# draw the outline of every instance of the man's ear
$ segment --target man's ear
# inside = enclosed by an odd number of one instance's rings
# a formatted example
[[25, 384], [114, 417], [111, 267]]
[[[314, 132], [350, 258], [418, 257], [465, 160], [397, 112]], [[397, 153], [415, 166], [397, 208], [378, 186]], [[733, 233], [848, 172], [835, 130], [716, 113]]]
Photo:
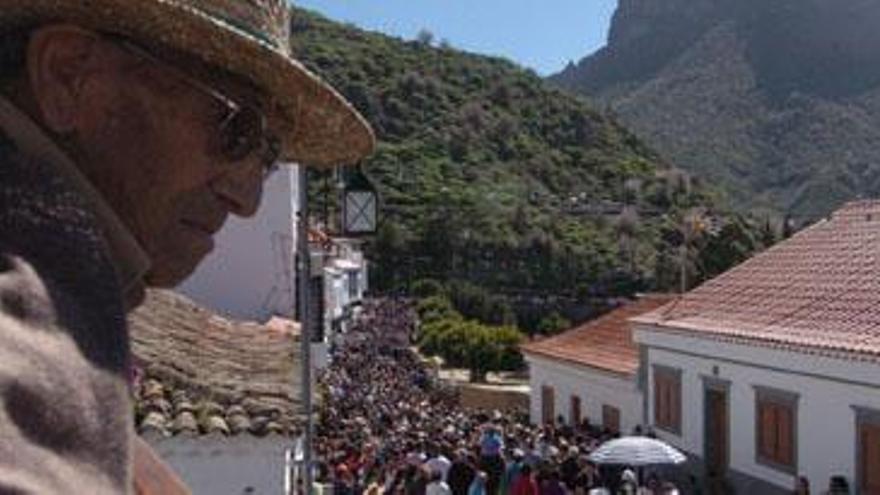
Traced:
[[54, 24], [38, 28], [32, 35], [26, 52], [27, 70], [33, 94], [44, 124], [52, 131], [59, 134], [66, 134], [76, 127], [77, 113], [81, 108], [83, 88], [87, 80], [98, 47], [96, 34], [76, 26], [64, 24]]

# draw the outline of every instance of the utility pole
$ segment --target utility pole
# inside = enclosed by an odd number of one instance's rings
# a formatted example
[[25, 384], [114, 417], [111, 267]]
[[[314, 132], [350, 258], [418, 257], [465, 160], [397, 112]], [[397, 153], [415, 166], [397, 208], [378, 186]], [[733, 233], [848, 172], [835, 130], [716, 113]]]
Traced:
[[297, 216], [298, 238], [298, 250], [296, 275], [299, 286], [299, 293], [300, 337], [302, 367], [301, 371], [302, 387], [301, 391], [305, 422], [302, 445], [303, 458], [302, 463], [302, 474], [303, 484], [306, 495], [311, 495], [313, 490], [312, 451], [313, 419], [312, 392], [311, 343], [311, 319], [309, 314], [310, 270], [310, 258], [308, 234], [308, 176], [306, 166], [298, 165], [299, 178], [298, 183], [299, 205]]
[[688, 238], [687, 229], [685, 229], [682, 245], [680, 249], [681, 253], [680, 268], [680, 293], [684, 295], [687, 290], [687, 269], [688, 243]]

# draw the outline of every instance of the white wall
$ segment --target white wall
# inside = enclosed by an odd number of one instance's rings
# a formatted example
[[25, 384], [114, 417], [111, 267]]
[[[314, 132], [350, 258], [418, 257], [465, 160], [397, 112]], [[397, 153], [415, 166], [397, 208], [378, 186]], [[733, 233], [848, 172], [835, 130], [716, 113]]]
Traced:
[[[717, 367], [717, 379], [730, 381], [729, 397], [730, 417], [730, 468], [767, 481], [783, 488], [792, 488], [794, 480], [792, 476], [757, 463], [755, 456], [755, 386], [771, 387], [800, 394], [797, 404], [797, 473], [808, 477], [812, 487], [827, 487], [830, 475], [845, 474], [852, 486], [856, 484], [856, 429], [854, 406], [880, 410], [880, 364], [825, 357], [778, 349], [742, 345], [654, 331], [650, 327], [636, 326], [635, 341], [648, 347], [649, 397], [653, 397], [653, 363], [682, 369], [682, 437], [658, 430], [658, 436], [678, 447], [702, 457], [704, 436], [703, 428], [704, 392], [702, 376], [713, 376], [713, 367]], [[653, 400], [648, 400], [649, 420], [653, 422]]]
[[293, 313], [295, 275], [291, 273], [296, 243], [297, 179], [297, 167], [285, 165], [269, 177], [264, 185], [264, 192], [260, 208], [254, 218], [244, 219], [232, 216], [215, 237], [215, 249], [198, 268], [199, 269], [177, 289], [199, 303], [227, 316], [247, 320], [264, 321], [274, 315], [291, 317]]
[[602, 425], [602, 406], [606, 404], [620, 409], [620, 427], [623, 434], [629, 434], [635, 426], [642, 423], [642, 400], [636, 386], [635, 378], [630, 379], [595, 369], [527, 354], [526, 359], [529, 366], [530, 384], [530, 414], [533, 422], [540, 422], [542, 417], [541, 390], [542, 386], [547, 385], [554, 387], [555, 402], [554, 407], [556, 417], [563, 415], [569, 422], [571, 412], [570, 399], [572, 395], [580, 396], [582, 417], [588, 417], [593, 425]]

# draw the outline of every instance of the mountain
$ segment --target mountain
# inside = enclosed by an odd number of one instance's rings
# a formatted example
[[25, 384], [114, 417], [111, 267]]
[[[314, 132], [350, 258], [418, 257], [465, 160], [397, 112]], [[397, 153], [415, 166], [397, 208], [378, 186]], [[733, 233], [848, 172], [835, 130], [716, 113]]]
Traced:
[[[335, 23], [309, 11], [297, 10], [292, 25], [292, 48], [297, 57], [336, 87], [366, 116], [378, 134], [378, 150], [363, 166], [382, 194], [382, 227], [370, 247], [372, 285], [381, 291], [406, 287], [419, 278], [469, 281], [492, 292], [563, 295], [612, 293], [668, 286], [660, 273], [679, 273], [675, 263], [663, 253], [672, 248], [664, 235], [679, 212], [698, 205], [719, 215], [725, 209], [716, 203], [712, 189], [665, 164], [659, 156], [624, 127], [583, 100], [551, 86], [535, 74], [506, 60], [461, 52], [445, 43], [434, 44], [427, 32], [411, 42]], [[313, 172], [312, 206], [331, 225], [336, 210], [334, 181], [328, 176]]]
[[724, 187], [738, 206], [766, 208], [810, 218], [823, 216], [849, 198], [880, 195], [880, 63], [880, 2], [873, 0], [620, 0], [610, 31], [607, 46], [550, 78], [554, 84], [590, 97], [606, 107], [646, 142], [675, 164]]

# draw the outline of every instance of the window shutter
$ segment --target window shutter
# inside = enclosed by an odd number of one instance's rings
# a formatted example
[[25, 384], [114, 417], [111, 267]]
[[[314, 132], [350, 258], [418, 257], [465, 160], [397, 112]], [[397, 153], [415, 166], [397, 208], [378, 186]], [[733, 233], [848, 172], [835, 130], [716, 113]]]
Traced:
[[665, 403], [664, 424], [669, 428], [672, 424], [673, 408], [673, 399], [674, 401], [673, 392], [672, 382], [667, 376], [664, 380], [665, 384]]
[[775, 430], [774, 425], [775, 421], [773, 408], [771, 404], [763, 403], [759, 405], [760, 424], [759, 439], [759, 452], [761, 456], [770, 459], [774, 459], [775, 445]]
[[780, 405], [776, 405], [777, 415], [777, 462], [786, 466], [791, 466], [793, 463], [793, 440], [792, 436], [793, 424], [792, 412], [790, 408]]
[[680, 431], [681, 423], [681, 384], [680, 380], [675, 380], [672, 385], [672, 402], [670, 422], [671, 426], [677, 431]]
[[656, 425], [661, 426], [664, 424], [664, 407], [665, 401], [664, 399], [665, 395], [663, 379], [663, 376], [655, 373], [655, 390], [654, 405], [655, 409], [654, 414], [654, 420]]

